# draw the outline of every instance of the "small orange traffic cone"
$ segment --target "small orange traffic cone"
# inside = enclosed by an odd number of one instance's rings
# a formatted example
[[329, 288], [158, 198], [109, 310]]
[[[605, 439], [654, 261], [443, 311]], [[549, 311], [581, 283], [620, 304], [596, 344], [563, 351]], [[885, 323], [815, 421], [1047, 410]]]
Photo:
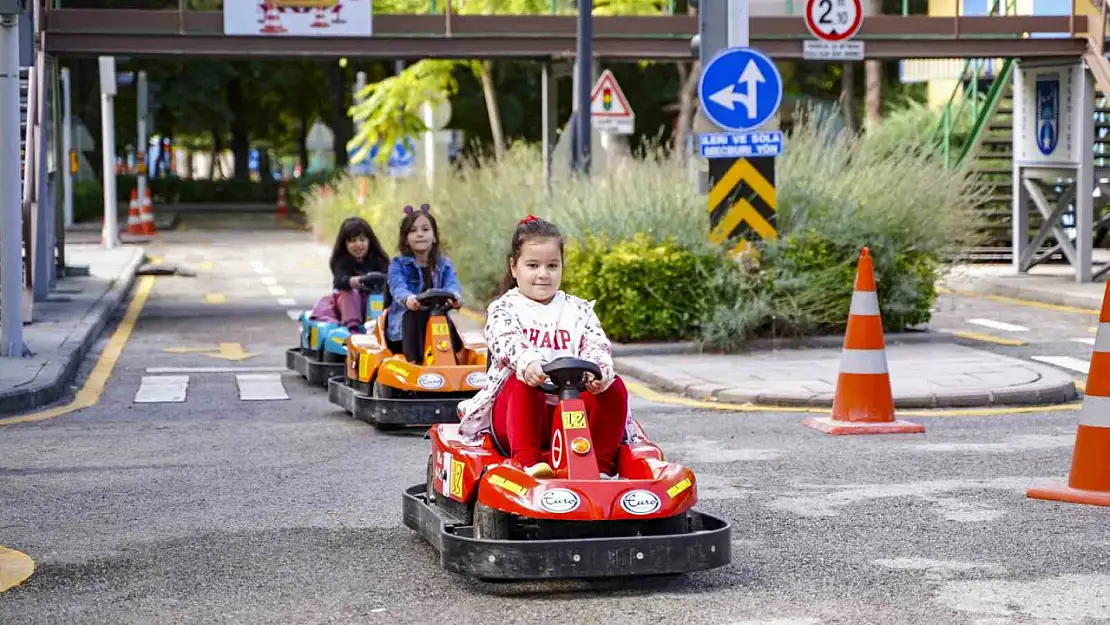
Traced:
[[802, 425], [833, 435], [862, 434], [924, 433], [924, 426], [895, 419], [893, 398], [885, 350], [885, 344], [874, 276], [873, 263], [868, 247], [863, 247], [858, 265], [837, 386], [831, 416], [804, 419]]
[[145, 196], [140, 207], [140, 212], [142, 231], [144, 235], [156, 235], [157, 231], [155, 226], [151, 196], [151, 192], [149, 186], [145, 191]]
[[1080, 414], [1069, 480], [1067, 484], [1058, 484], [1027, 490], [1027, 497], [1037, 499], [1103, 506], [1110, 506], [1110, 283], [1106, 284], [1094, 349], [1090, 363], [1084, 400]]
[[129, 207], [127, 234], [132, 235], [143, 235], [144, 233], [141, 222], [141, 216], [137, 190], [133, 189], [130, 196]]

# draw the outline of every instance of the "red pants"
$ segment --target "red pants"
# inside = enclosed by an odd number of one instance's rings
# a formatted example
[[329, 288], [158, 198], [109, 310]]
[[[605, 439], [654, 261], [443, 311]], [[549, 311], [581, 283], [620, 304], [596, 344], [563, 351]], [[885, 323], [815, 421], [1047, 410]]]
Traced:
[[[493, 433], [502, 447], [510, 452], [513, 459], [525, 467], [547, 460], [545, 451], [549, 449], [554, 427], [554, 407], [546, 404], [544, 392], [522, 382], [515, 376], [511, 376], [496, 398], [492, 418]], [[624, 435], [628, 406], [627, 388], [618, 376], [607, 390], [597, 395], [587, 392], [580, 395], [586, 408], [600, 472], [615, 476], [618, 448]]]

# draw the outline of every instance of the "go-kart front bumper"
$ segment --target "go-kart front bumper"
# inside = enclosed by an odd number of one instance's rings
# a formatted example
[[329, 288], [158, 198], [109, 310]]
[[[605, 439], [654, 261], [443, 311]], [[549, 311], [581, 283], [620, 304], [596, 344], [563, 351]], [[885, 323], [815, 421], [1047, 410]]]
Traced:
[[375, 426], [396, 427], [406, 427], [429, 426], [441, 423], [458, 423], [457, 409], [460, 399], [387, 399], [364, 395], [345, 383], [343, 375], [331, 378], [328, 382], [328, 396], [330, 402], [341, 407], [358, 419]]
[[439, 552], [442, 567], [455, 573], [488, 580], [557, 579], [623, 577], [676, 574], [712, 569], [728, 565], [731, 560], [731, 527], [728, 522], [707, 514], [691, 510], [692, 532], [681, 534], [603, 538], [587, 538], [544, 540], [482, 540], [473, 537], [473, 526], [464, 525], [438, 507], [429, 505], [426, 500], [426, 484], [407, 488], [403, 495], [403, 518], [405, 525], [416, 531]]
[[310, 384], [322, 387], [326, 387], [330, 378], [337, 376], [343, 376], [345, 371], [345, 362], [324, 362], [311, 355], [306, 354], [297, 346], [286, 351], [286, 365], [287, 369], [294, 371], [306, 379]]

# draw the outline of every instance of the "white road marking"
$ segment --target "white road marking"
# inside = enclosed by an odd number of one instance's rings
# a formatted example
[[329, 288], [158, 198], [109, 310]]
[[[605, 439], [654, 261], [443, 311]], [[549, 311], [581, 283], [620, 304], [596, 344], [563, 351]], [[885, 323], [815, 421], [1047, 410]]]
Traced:
[[271, 270], [264, 266], [253, 266], [254, 270], [257, 274], [265, 276], [271, 274]]
[[133, 399], [133, 403], [180, 403], [186, 400], [189, 375], [171, 375], [167, 376], [142, 376], [140, 386]]
[[269, 291], [272, 295], [277, 296], [283, 296], [288, 294], [285, 288], [280, 286], [270, 286]]
[[286, 311], [287, 316], [293, 321], [299, 321], [303, 311], [296, 309], [290, 309]]
[[224, 367], [212, 366], [210, 367], [150, 367], [146, 369], [146, 373], [151, 374], [194, 373], [278, 373], [287, 371], [286, 367], [279, 367], [275, 366], [269, 367], [264, 366], [252, 367]]
[[1059, 367], [1069, 369], [1084, 374], [1088, 374], [1089, 370], [1089, 361], [1082, 360], [1068, 356], [1032, 356], [1033, 360]]
[[277, 279], [272, 276], [265, 276], [260, 279], [263, 285], [277, 285]]
[[280, 375], [270, 374], [238, 374], [236, 378], [240, 399], [246, 401], [288, 400], [289, 396], [285, 390]]
[[296, 300], [292, 298], [279, 298], [277, 301], [279, 305], [289, 307], [296, 306]]
[[253, 259], [248, 262], [255, 270], [261, 269], [259, 268], [266, 269], [265, 265], [261, 260]]
[[1076, 338], [1070, 339], [1074, 342], [1082, 343], [1093, 347], [1096, 343], [1096, 339], [1092, 337], [1091, 338], [1083, 337], [1079, 337], [1081, 338]]
[[999, 330], [1014, 332], [1025, 332], [1029, 331], [1029, 328], [1023, 326], [1006, 323], [989, 319], [979, 318], [966, 320], [970, 323]]

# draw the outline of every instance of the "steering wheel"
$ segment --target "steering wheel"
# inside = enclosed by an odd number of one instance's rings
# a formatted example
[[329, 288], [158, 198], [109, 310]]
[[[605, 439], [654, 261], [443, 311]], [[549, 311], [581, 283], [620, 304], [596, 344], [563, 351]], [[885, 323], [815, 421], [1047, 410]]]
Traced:
[[550, 381], [542, 383], [538, 388], [548, 394], [560, 394], [563, 390], [575, 389], [580, 393], [586, 390], [585, 374], [590, 373], [597, 379], [601, 379], [602, 375], [599, 366], [592, 362], [576, 358], [562, 357], [554, 360], [544, 365], [542, 369], [549, 377]]
[[421, 306], [421, 310], [446, 310], [450, 305], [450, 303], [456, 299], [456, 295], [449, 291], [438, 289], [430, 289], [416, 296], [417, 301]]
[[370, 288], [381, 288], [386, 284], [388, 277], [386, 273], [372, 271], [360, 276], [359, 277], [361, 287]]

